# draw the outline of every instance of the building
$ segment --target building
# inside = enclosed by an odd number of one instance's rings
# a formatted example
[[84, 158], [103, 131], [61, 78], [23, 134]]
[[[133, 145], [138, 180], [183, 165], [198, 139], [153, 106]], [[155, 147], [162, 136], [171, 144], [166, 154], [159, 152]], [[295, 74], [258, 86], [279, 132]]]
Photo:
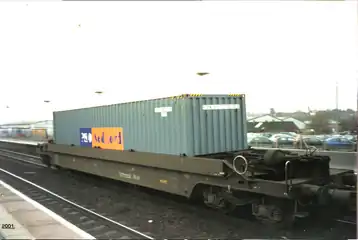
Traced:
[[[266, 126], [275, 126], [274, 129], [279, 129], [278, 125], [279, 127], [281, 124], [283, 128], [297, 129], [300, 130], [306, 129], [306, 124], [303, 122], [294, 118], [290, 117], [276, 117], [269, 114], [265, 114], [267, 115], [264, 115], [248, 119], [248, 122], [253, 123], [265, 123]], [[295, 126], [291, 125], [293, 123]], [[288, 131], [286, 130], [281, 130], [284, 131]], [[266, 124], [269, 123], [271, 124]]]
[[[328, 122], [328, 127], [332, 132], [336, 132], [340, 131], [340, 122], [333, 120], [329, 119]], [[305, 123], [307, 126], [311, 124], [313, 122], [311, 121], [305, 121]]]
[[251, 118], [248, 119], [248, 122], [254, 122], [258, 123], [269, 122], [278, 122], [283, 121], [277, 117], [273, 116], [269, 114], [265, 114], [267, 115], [263, 115]]
[[297, 119], [290, 117], [282, 117], [278, 118], [280, 119], [284, 122], [293, 122], [298, 128], [298, 129], [302, 130], [307, 128], [307, 125], [303, 122]]
[[17, 128], [26, 129], [30, 129], [32, 124], [33, 124], [37, 123], [33, 121], [26, 122], [28, 121], [24, 121], [22, 122], [15, 122], [6, 124], [2, 124], [1, 123], [0, 128]]
[[261, 132], [268, 132], [272, 133], [277, 132], [275, 133], [284, 132], [300, 132], [301, 130], [297, 127], [295, 123], [291, 122], [285, 122], [283, 121], [279, 122], [273, 121], [271, 122], [261, 122], [263, 123], [248, 122], [247, 125], [248, 132], [256, 133]]
[[0, 128], [17, 128], [30, 129], [34, 129], [53, 128], [53, 121], [51, 120], [46, 120], [42, 121], [27, 121], [4, 124], [2, 124], [1, 123]]
[[34, 129], [44, 129], [53, 128], [53, 121], [51, 120], [43, 120], [45, 121], [41, 121], [33, 122], [35, 123], [31, 124], [31, 128]]

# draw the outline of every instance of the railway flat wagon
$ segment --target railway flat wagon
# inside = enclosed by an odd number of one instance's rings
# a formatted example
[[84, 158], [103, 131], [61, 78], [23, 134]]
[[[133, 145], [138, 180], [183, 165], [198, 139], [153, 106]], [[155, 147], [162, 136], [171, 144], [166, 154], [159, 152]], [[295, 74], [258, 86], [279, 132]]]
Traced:
[[207, 206], [227, 212], [233, 210], [238, 206], [249, 206], [252, 210], [252, 214], [261, 220], [277, 223], [291, 223], [302, 211], [307, 212], [309, 207], [335, 204], [335, 209], [355, 211], [356, 179], [352, 170], [330, 169], [330, 157], [311, 152], [300, 154], [278, 149], [252, 149], [247, 147], [245, 96], [240, 94], [218, 95], [185, 94], [179, 96], [83, 109], [54, 112], [54, 142], [38, 145], [37, 150], [45, 164], [52, 167], [71, 169], [88, 173], [203, 201]]

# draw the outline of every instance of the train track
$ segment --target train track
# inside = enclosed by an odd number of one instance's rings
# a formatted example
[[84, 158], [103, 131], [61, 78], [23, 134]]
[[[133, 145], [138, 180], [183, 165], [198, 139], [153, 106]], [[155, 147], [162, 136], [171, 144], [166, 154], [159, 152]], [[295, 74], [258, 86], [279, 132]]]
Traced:
[[[65, 219], [93, 236], [97, 239], [105, 238], [118, 239], [153, 239], [153, 238], [144, 233], [142, 233], [136, 230], [114, 221], [91, 210], [83, 207], [60, 196], [44, 188], [33, 183], [10, 172], [0, 168], [0, 179], [37, 202], [61, 216]], [[36, 162], [37, 158], [32, 156], [28, 156], [29, 160], [24, 160], [24, 154], [17, 153], [18, 156], [8, 156], [10, 152], [6, 151], [6, 157], [8, 157], [37, 165], [41, 165]], [[1, 155], [4, 156], [4, 151], [1, 151]]]
[[[134, 231], [123, 230], [122, 225], [126, 230], [126, 227], [119, 223], [113, 223], [112, 220], [97, 214], [92, 211], [94, 209], [89, 210], [67, 200], [49, 191], [28, 181], [24, 179], [26, 181], [21, 181], [22, 178], [17, 176], [5, 170], [0, 169], [0, 179], [5, 179], [4, 181], [9, 183], [10, 185], [37, 201], [66, 219], [70, 222], [97, 238], [120, 238], [119, 235], [123, 238], [138, 239], [154, 239], [144, 233], [145, 237], [142, 235], [136, 235], [137, 230], [131, 229]], [[46, 165], [42, 164], [39, 157], [22, 153], [1, 149], [0, 150], [0, 156], [2, 156], [15, 161], [13, 162], [22, 162], [33, 165], [36, 165], [40, 167], [46, 167]], [[355, 225], [356, 224], [354, 220], [345, 218], [335, 219], [341, 224]], [[86, 221], [88, 225], [82, 225], [86, 222], [80, 219], [82, 215], [82, 219], [86, 217], [91, 220]], [[108, 233], [114, 235], [107, 236]]]
[[6, 157], [15, 160], [28, 163], [39, 166], [46, 167], [47, 167], [46, 165], [41, 162], [41, 158], [40, 157], [22, 153], [8, 150], [2, 149], [0, 149], [0, 156]]

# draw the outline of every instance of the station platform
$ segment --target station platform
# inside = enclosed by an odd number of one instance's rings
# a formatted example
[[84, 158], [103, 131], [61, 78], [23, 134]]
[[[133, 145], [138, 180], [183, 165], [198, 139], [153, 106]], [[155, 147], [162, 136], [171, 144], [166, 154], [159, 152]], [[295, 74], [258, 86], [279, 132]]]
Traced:
[[40, 143], [46, 143], [44, 142], [39, 141], [35, 141], [27, 140], [29, 141], [24, 140], [12, 139], [6, 139], [0, 138], [0, 142], [16, 143], [26, 145], [33, 145], [35, 146]]
[[95, 239], [95, 238], [67, 221], [55, 213], [46, 208], [37, 202], [31, 199], [4, 182], [0, 180], [0, 239]]

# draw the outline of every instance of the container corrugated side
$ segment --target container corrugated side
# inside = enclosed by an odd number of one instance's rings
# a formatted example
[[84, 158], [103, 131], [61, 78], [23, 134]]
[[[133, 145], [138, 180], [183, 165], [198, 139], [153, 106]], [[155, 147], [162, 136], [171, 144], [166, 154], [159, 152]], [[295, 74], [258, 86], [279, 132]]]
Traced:
[[[211, 96], [180, 98], [170, 98], [158, 99], [82, 109], [57, 112], [54, 113], [54, 131], [56, 144], [68, 144], [80, 145], [80, 128], [111, 127], [119, 127], [123, 128], [124, 150], [133, 149], [137, 151], [172, 154], [176, 154], [184, 153], [190, 156], [201, 154], [211, 153], [219, 151], [230, 151], [244, 148], [246, 145], [246, 127], [245, 123], [246, 115], [245, 103], [243, 97], [231, 97], [226, 95], [224, 96]], [[201, 106], [210, 104], [240, 104], [240, 109], [221, 110], [213, 111], [204, 111]]]
[[238, 150], [247, 148], [247, 134], [246, 115], [245, 100], [244, 96], [237, 97], [214, 95], [195, 98], [189, 98], [187, 106], [188, 110], [188, 115], [187, 119], [188, 123], [186, 127], [187, 131], [187, 152], [191, 155], [197, 155]]
[[[82, 109], [57, 112], [54, 113], [54, 131], [56, 144], [68, 144], [80, 145], [80, 128], [109, 127], [119, 127], [123, 128], [123, 133], [124, 149], [134, 149], [137, 151], [175, 154], [179, 153], [183, 150], [185, 141], [183, 141], [184, 133], [182, 130], [183, 121], [181, 119], [184, 113], [182, 107], [173, 107], [173, 111], [169, 113], [167, 117], [161, 117], [161, 114], [154, 110], [159, 107], [166, 107], [176, 105], [170, 97], [165, 99], [159, 99], [127, 103]], [[167, 140], [170, 136], [170, 141]]]

